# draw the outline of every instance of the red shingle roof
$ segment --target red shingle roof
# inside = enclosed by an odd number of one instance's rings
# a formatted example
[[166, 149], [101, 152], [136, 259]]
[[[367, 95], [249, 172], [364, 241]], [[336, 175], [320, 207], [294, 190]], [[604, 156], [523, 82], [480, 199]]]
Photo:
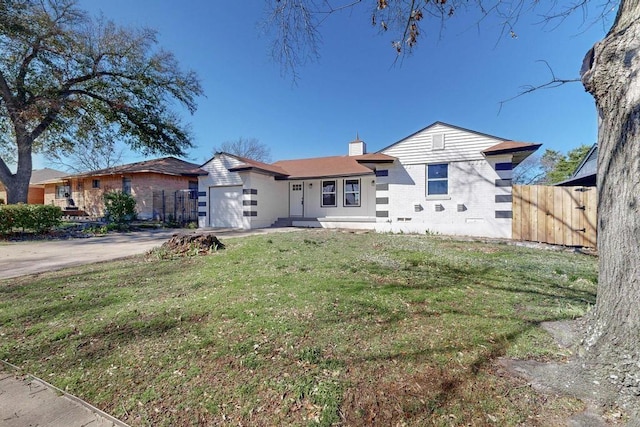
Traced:
[[362, 165], [357, 160], [359, 156], [334, 156], [327, 157], [293, 160], [276, 161], [273, 165], [278, 167], [285, 171], [289, 179], [332, 177], [374, 174], [373, 170]]
[[337, 156], [279, 161], [272, 164], [268, 164], [239, 156], [223, 153], [239, 160], [244, 163], [229, 169], [236, 172], [250, 170], [266, 172], [283, 178], [294, 179], [349, 176], [373, 174], [373, 170], [360, 163], [390, 163], [394, 161], [394, 157], [379, 153], [374, 153], [356, 156]]
[[517, 152], [522, 151], [534, 151], [538, 149], [542, 144], [527, 143], [522, 142], [510, 141], [505, 141], [488, 148], [483, 151], [484, 154], [490, 155], [505, 154]]
[[247, 170], [256, 169], [267, 172], [272, 174], [286, 176], [287, 174], [283, 169], [279, 167], [272, 164], [268, 164], [240, 156], [232, 155], [225, 153], [226, 154], [236, 158], [244, 163], [234, 167], [229, 170], [234, 171], [240, 171]]
[[525, 159], [539, 148], [542, 144], [527, 143], [512, 141], [504, 141], [485, 150], [482, 153], [488, 156], [506, 154], [512, 154], [512, 159], [511, 161], [514, 167], [521, 163]]

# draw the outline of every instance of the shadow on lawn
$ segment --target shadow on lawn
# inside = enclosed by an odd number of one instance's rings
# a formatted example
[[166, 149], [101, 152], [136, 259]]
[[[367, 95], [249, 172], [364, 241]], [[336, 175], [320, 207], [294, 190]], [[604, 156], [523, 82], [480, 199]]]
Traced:
[[[118, 280], [109, 279], [115, 264], [96, 264], [80, 274], [73, 268], [62, 274], [57, 272], [53, 280], [45, 276], [38, 280], [21, 280], [14, 285], [0, 288], [4, 301], [22, 300], [20, 309], [0, 314], [0, 325], [5, 325], [11, 334], [15, 336], [18, 344], [1, 357], [19, 365], [26, 360], [33, 360], [76, 350], [79, 357], [100, 358], [107, 355], [114, 349], [148, 337], [158, 337], [181, 325], [183, 314], [177, 309], [163, 309], [161, 304], [158, 308], [143, 313], [130, 304], [132, 293], [145, 292], [152, 298], [157, 297], [156, 283], [146, 289], [142, 281], [154, 274], [175, 273], [175, 265], [155, 265], [141, 263], [122, 266], [119, 270]], [[106, 277], [104, 283], [96, 283], [96, 277]]]
[[[477, 350], [477, 346], [446, 347], [407, 353], [400, 353], [356, 359], [348, 363], [352, 370], [358, 370], [357, 366], [366, 365], [359, 368], [367, 373], [358, 380], [351, 378], [351, 384], [345, 394], [341, 411], [346, 425], [359, 426], [379, 426], [409, 424], [437, 424], [439, 416], [447, 417], [447, 425], [455, 420], [454, 425], [476, 425], [480, 420], [484, 423], [486, 415], [482, 400], [493, 400], [497, 397], [491, 394], [493, 390], [481, 388], [487, 386], [479, 376], [482, 372], [491, 373], [493, 360], [505, 355], [510, 342], [535, 327], [535, 324], [527, 324], [497, 338], [496, 343], [478, 353], [476, 357], [463, 367], [457, 362], [441, 365], [433, 363], [433, 357], [443, 353], [450, 354], [473, 350]], [[399, 373], [393, 369], [397, 366], [406, 366], [410, 364], [415, 368]]]
[[16, 348], [9, 354], [12, 363], [19, 365], [24, 361], [36, 358], [73, 352], [75, 357], [70, 361], [75, 364], [75, 358], [88, 359], [98, 359], [109, 356], [115, 349], [127, 346], [145, 338], [160, 337], [181, 325], [181, 319], [177, 312], [163, 312], [148, 314], [143, 314], [135, 310], [121, 314], [107, 322], [97, 325], [70, 325], [59, 328], [52, 335], [40, 340], [31, 340], [31, 345]]
[[[511, 273], [487, 266], [455, 265], [443, 260], [414, 261], [402, 269], [371, 264], [358, 267], [360, 271], [367, 271], [372, 286], [357, 286], [359, 292], [374, 288], [390, 295], [400, 292], [411, 296], [427, 291], [426, 303], [416, 303], [409, 309], [417, 324], [445, 315], [459, 316], [510, 322], [500, 328], [504, 331], [482, 342], [462, 337], [454, 342], [430, 348], [417, 342], [413, 351], [386, 351], [376, 354], [361, 354], [348, 361], [347, 365], [366, 372], [358, 381], [353, 378], [344, 398], [342, 411], [346, 425], [394, 425], [405, 422], [416, 423], [453, 422], [458, 426], [488, 421], [481, 399], [493, 401], [504, 399], [505, 395], [493, 395], [480, 376], [494, 372], [493, 362], [498, 358], [505, 356], [512, 343], [540, 326], [541, 322], [563, 320], [573, 315], [561, 311], [547, 310], [548, 306], [577, 305], [584, 306], [595, 303], [595, 285], [593, 291], [548, 279], [534, 271]], [[333, 313], [335, 322], [357, 320], [357, 312], [379, 324], [379, 334], [393, 333], [394, 328], [403, 328], [407, 312], [396, 312], [386, 307], [384, 302], [376, 303], [358, 301], [349, 303], [363, 308], [341, 318], [347, 313]], [[482, 304], [472, 304], [469, 300], [475, 298], [499, 298], [507, 293], [519, 297], [508, 299], [506, 306], [494, 313], [483, 310]], [[428, 297], [454, 290], [454, 295], [464, 295], [457, 308], [455, 301], [428, 301]], [[529, 304], [541, 311], [531, 313], [518, 307], [519, 303]], [[462, 364], [454, 359], [457, 353], [473, 357]], [[534, 396], [529, 398], [542, 400], [546, 397]], [[448, 411], [454, 413], [455, 421], [450, 416]], [[395, 370], [395, 365], [406, 368]]]
[[[360, 266], [360, 270], [364, 270], [381, 291], [392, 293], [402, 290], [441, 290], [445, 288], [457, 289], [468, 288], [481, 288], [536, 297], [553, 298], [560, 302], [583, 304], [595, 304], [596, 293], [594, 284], [593, 290], [587, 290], [568, 284], [563, 284], [558, 280], [543, 280], [535, 270], [525, 271], [510, 271], [489, 266], [458, 265], [446, 261], [446, 258], [428, 260], [408, 265], [400, 269], [372, 263]], [[368, 289], [365, 285], [359, 289]]]

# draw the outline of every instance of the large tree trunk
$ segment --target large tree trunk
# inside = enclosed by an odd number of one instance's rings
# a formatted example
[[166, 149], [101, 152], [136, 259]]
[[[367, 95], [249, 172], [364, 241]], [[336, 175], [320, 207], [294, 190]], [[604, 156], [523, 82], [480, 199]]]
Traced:
[[7, 195], [6, 204], [27, 203], [28, 197], [29, 182], [31, 178], [32, 170], [32, 143], [27, 136], [21, 136], [17, 138], [18, 150], [18, 161], [16, 173], [13, 175], [4, 162], [0, 160], [0, 178], [5, 188]]
[[614, 25], [605, 39], [595, 45], [586, 57], [582, 72], [582, 80], [585, 87], [595, 98], [599, 119], [597, 184], [599, 193], [598, 218], [599, 279], [596, 304], [584, 345], [584, 360], [593, 368], [621, 387], [621, 393], [636, 400], [640, 393], [640, 0], [622, 0]]

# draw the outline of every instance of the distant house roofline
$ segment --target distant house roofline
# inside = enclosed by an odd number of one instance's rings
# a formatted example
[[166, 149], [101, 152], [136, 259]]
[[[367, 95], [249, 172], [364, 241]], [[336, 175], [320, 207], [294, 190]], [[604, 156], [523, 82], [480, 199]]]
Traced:
[[165, 175], [195, 177], [208, 174], [197, 165], [171, 156], [131, 163], [113, 167], [63, 176], [58, 178], [58, 181], [72, 179], [104, 176], [124, 174], [143, 173], [156, 173]]
[[570, 178], [553, 185], [557, 186], [595, 186], [597, 177], [597, 142], [590, 149], [576, 168]]
[[30, 181], [30, 186], [41, 186], [50, 181], [69, 174], [66, 172], [57, 170], [49, 168], [44, 168], [42, 169], [33, 169]]

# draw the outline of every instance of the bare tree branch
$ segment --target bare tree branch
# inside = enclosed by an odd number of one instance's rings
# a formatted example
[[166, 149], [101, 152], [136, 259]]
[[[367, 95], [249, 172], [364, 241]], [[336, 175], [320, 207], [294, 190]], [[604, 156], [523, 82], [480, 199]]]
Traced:
[[269, 147], [261, 142], [256, 138], [245, 138], [241, 137], [236, 140], [223, 142], [220, 146], [214, 147], [213, 154], [219, 152], [223, 152], [258, 161], [267, 163], [271, 161], [271, 151]]
[[539, 90], [556, 88], [563, 85], [570, 83], [582, 82], [580, 78], [567, 79], [563, 79], [557, 78], [553, 70], [547, 61], [543, 60], [539, 60], [535, 62], [539, 62], [544, 63], [552, 77], [546, 82], [542, 84], [538, 85], [526, 85], [521, 87], [521, 91], [516, 95], [507, 99], [500, 101], [498, 115], [501, 111], [504, 104], [505, 104], [522, 96]]
[[47, 162], [53, 166], [75, 173], [90, 171], [113, 167], [122, 164], [125, 151], [124, 147], [118, 147], [114, 141], [103, 141], [96, 139], [91, 139], [61, 148], [52, 148], [47, 151]]

